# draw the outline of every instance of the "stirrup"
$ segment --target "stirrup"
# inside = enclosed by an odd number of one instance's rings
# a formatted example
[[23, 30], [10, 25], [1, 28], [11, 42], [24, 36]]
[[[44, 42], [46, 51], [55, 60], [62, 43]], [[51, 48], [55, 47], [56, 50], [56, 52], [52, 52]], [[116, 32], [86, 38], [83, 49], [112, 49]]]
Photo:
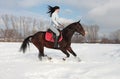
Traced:
[[55, 39], [54, 48], [59, 48], [60, 47], [58, 41], [59, 40], [59, 36], [55, 36]]

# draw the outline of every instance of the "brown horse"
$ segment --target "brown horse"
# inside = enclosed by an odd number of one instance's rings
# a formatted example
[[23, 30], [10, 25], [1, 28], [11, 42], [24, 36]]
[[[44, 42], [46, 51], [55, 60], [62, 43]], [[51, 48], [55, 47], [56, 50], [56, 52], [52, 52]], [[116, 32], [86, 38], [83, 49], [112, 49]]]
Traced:
[[[73, 35], [75, 32], [79, 33], [83, 36], [85, 36], [85, 32], [80, 22], [81, 21], [75, 22], [67, 26], [67, 27], [62, 30], [62, 32], [63, 38], [61, 42], [59, 42], [60, 47], [57, 49], [60, 50], [67, 56], [67, 58], [70, 56], [69, 51], [74, 57], [78, 57], [77, 56], [73, 50], [72, 51], [71, 44], [71, 39]], [[45, 40], [45, 33], [47, 32], [38, 32], [33, 35], [26, 38], [23, 42], [21, 46], [20, 50], [24, 52], [22, 53], [25, 53], [26, 49], [29, 44], [29, 42], [31, 42], [37, 47], [39, 51], [39, 55], [38, 56], [41, 61], [42, 57], [48, 56], [44, 54], [44, 47], [50, 48], [54, 49], [54, 43], [53, 42], [49, 42]], [[65, 61], [65, 58], [64, 59]]]

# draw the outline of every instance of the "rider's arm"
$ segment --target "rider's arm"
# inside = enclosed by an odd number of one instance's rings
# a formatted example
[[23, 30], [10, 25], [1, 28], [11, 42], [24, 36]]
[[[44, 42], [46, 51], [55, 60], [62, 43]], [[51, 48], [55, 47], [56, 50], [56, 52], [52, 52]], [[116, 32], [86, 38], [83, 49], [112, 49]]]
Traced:
[[58, 21], [57, 23], [57, 18], [55, 17], [59, 17], [54, 13], [53, 13], [51, 18], [55, 25], [58, 26], [59, 26]]
[[59, 25], [60, 28], [61, 26], [64, 27], [60, 22], [60, 19], [58, 15], [56, 13], [56, 20]]

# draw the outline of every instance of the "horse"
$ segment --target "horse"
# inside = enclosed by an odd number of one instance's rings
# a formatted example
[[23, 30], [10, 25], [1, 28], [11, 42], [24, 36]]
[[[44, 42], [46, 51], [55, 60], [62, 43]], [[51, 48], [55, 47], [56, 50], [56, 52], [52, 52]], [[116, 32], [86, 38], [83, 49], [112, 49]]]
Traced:
[[[82, 35], [83, 36], [85, 36], [85, 32], [84, 27], [83, 29], [81, 22], [80, 24], [80, 19], [79, 21], [72, 23], [66, 27], [62, 30], [62, 34], [63, 38], [61, 42], [58, 43], [60, 47], [58, 48], [56, 48], [58, 50], [61, 50], [66, 56], [67, 57], [63, 58], [63, 60], [67, 60], [65, 59], [71, 57], [70, 56], [70, 52], [75, 58], [77, 58], [77, 54], [75, 53], [71, 47], [71, 41], [72, 37], [74, 34], [76, 32]], [[52, 42], [46, 41], [45, 36], [46, 32], [38, 31], [40, 32], [38, 32], [33, 35], [29, 36], [26, 38], [24, 40], [20, 48], [20, 51], [23, 51], [24, 54], [28, 45], [29, 47], [29, 42], [33, 43], [37, 48], [39, 51], [38, 57], [41, 61], [43, 59], [41, 58], [47, 56], [50, 60], [51, 58], [44, 54], [44, 47], [50, 48], [53, 49], [55, 49], [55, 48], [54, 48], [54, 42]]]

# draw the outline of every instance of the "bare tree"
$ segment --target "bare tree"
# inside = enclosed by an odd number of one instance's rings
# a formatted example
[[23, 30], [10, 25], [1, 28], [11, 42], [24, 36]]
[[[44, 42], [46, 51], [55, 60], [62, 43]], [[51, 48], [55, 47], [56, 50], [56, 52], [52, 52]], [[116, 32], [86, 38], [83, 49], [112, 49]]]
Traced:
[[37, 24], [37, 20], [34, 18], [33, 22], [32, 33], [36, 33], [37, 32], [36, 28]]
[[88, 32], [86, 36], [86, 37], [88, 41], [89, 42], [90, 42], [94, 43], [98, 41], [98, 36], [99, 26], [97, 25], [93, 25], [86, 27], [86, 31]]
[[111, 39], [116, 43], [120, 43], [120, 29], [110, 34], [110, 38], [111, 36], [110, 40]]
[[113, 43], [112, 40], [111, 40], [107, 37], [108, 36], [104, 34], [101, 38], [100, 44], [101, 43]]
[[6, 15], [2, 15], [1, 18], [4, 24], [4, 29], [1, 28], [2, 34], [3, 32], [4, 40], [7, 40], [8, 36], [9, 23], [9, 17], [6, 13]]

